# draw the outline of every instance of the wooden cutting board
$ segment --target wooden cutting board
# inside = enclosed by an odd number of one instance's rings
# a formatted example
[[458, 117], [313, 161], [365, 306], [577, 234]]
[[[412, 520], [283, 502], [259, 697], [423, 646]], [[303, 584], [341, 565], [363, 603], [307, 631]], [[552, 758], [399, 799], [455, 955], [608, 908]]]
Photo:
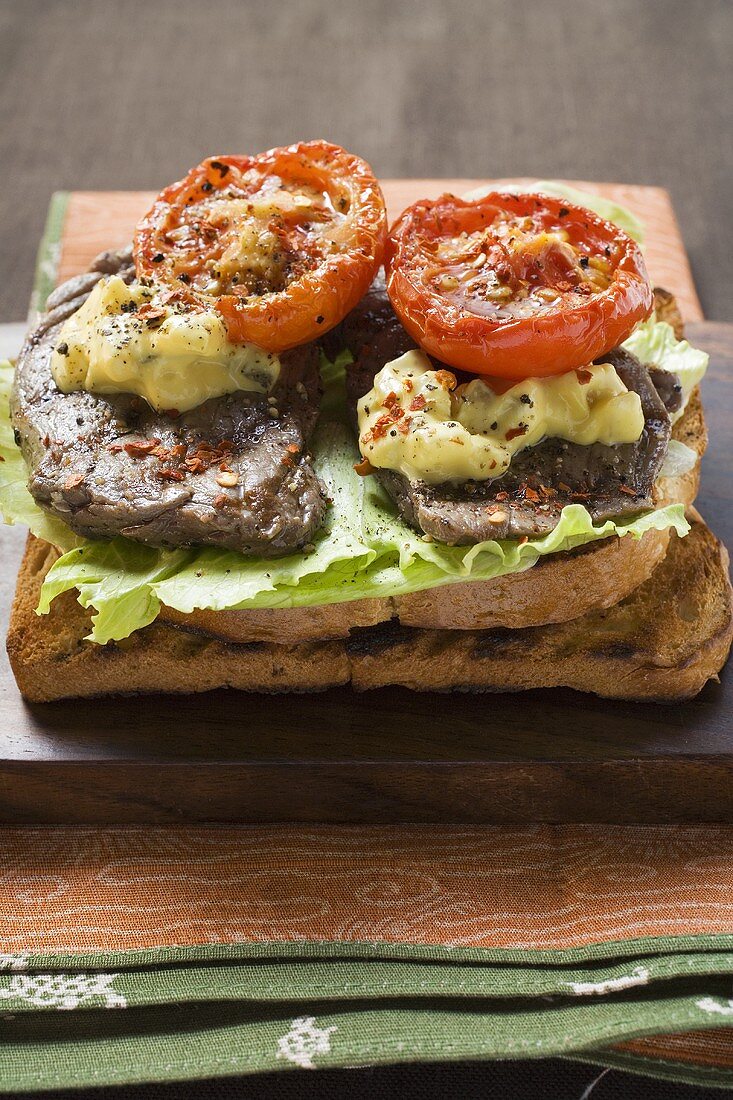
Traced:
[[[572, 181], [572, 186], [601, 195], [624, 205], [643, 220], [646, 229], [645, 252], [651, 280], [658, 285], [674, 290], [686, 321], [701, 321], [703, 316], [669, 194], [666, 190], [657, 187]], [[150, 206], [155, 196], [154, 192], [72, 192], [69, 197], [64, 219], [57, 273], [58, 282], [84, 270], [95, 255], [106, 248], [122, 246], [131, 240], [135, 224]], [[418, 199], [436, 197], [445, 192], [461, 195], [477, 187], [490, 184], [498, 189], [508, 185], [531, 185], [533, 180], [517, 178], [496, 180], [462, 179], [387, 180], [382, 182], [390, 223], [407, 206]]]
[[[669, 706], [612, 702], [565, 691], [546, 691], [507, 696], [417, 695], [396, 688], [360, 695], [342, 689], [314, 696], [262, 697], [226, 692], [184, 698], [144, 697], [27, 706], [21, 699], [6, 663], [0, 671], [0, 823], [135, 823], [207, 821], [422, 822], [524, 823], [531, 822], [705, 822], [733, 820], [733, 678], [725, 673], [688, 704]], [[689, 338], [712, 353], [712, 365], [703, 390], [713, 445], [706, 456], [699, 508], [718, 535], [733, 546], [733, 432], [733, 325], [691, 324]], [[107, 194], [75, 193], [58, 201], [40, 270], [47, 282], [52, 261], [59, 280], [84, 268], [97, 251], [125, 243], [152, 195], [116, 192]], [[616, 185], [578, 184], [624, 202], [647, 222], [647, 259], [653, 280], [677, 293], [688, 321], [699, 321], [702, 315], [668, 195], [659, 189]], [[385, 191], [392, 215], [417, 198], [452, 190], [460, 193], [482, 182], [474, 180], [387, 181]], [[0, 530], [0, 550], [11, 544], [13, 533]]]

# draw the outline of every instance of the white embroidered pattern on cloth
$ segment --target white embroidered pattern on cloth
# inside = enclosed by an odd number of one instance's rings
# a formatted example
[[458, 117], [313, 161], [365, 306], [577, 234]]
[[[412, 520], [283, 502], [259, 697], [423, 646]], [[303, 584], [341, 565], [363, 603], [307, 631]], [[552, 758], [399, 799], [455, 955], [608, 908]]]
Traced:
[[647, 984], [650, 976], [649, 971], [643, 967], [635, 967], [631, 973], [599, 982], [575, 982], [565, 983], [571, 990], [574, 995], [602, 995], [627, 989]]
[[11, 971], [22, 971], [27, 969], [28, 965], [28, 955], [24, 954], [14, 954], [0, 953], [0, 971], [8, 970]]
[[317, 1055], [330, 1053], [331, 1047], [330, 1035], [338, 1029], [335, 1025], [324, 1028], [318, 1028], [314, 1017], [301, 1017], [293, 1019], [289, 1032], [278, 1039], [278, 1049], [276, 1057], [279, 1059], [283, 1058], [305, 1069], [315, 1069], [313, 1058]]
[[696, 1002], [697, 1007], [706, 1012], [712, 1014], [714, 1013], [726, 1016], [733, 1016], [733, 999], [730, 999], [726, 1002], [710, 997], [706, 997]]
[[54, 1008], [60, 1010], [73, 1010], [84, 1002], [101, 1000], [106, 1008], [127, 1008], [126, 998], [111, 987], [119, 974], [14, 974], [6, 986], [0, 986], [0, 1000], [19, 1000], [38, 1008]]

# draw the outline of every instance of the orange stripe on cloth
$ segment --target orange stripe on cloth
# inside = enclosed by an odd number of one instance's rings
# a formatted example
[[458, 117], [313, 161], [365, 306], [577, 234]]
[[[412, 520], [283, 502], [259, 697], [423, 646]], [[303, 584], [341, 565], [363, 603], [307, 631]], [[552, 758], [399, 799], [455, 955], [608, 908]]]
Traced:
[[733, 933], [733, 827], [637, 827], [545, 826], [529, 829], [485, 829], [465, 827], [249, 827], [238, 828], [6, 829], [2, 831], [0, 943], [33, 951], [101, 951], [213, 942], [315, 940], [379, 941], [525, 949], [558, 949], [640, 937]]
[[723, 1028], [709, 1031], [697, 1031], [637, 1040], [618, 1045], [615, 1049], [639, 1055], [645, 1057], [702, 1066], [714, 1066], [718, 1068], [733, 1068], [733, 1029]]

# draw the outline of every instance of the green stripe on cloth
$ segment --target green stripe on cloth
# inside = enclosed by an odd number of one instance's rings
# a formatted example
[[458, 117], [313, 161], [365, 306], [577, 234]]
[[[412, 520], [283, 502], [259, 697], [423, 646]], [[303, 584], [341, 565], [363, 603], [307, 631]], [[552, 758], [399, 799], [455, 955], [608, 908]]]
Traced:
[[55, 287], [63, 227], [70, 196], [68, 192], [60, 191], [53, 194], [49, 206], [44, 231], [37, 254], [35, 275], [29, 310], [29, 320], [33, 319], [34, 315], [42, 310], [51, 291]]
[[[344, 1007], [316, 1001], [264, 1006], [249, 1003], [183, 1004], [118, 1011], [28, 1013], [4, 1018], [0, 1035], [0, 1077], [6, 1090], [13, 1091], [151, 1081], [170, 1081], [268, 1071], [387, 1064], [406, 1062], [548, 1057], [588, 1052], [628, 1039], [729, 1024], [731, 1019], [700, 1009], [701, 989], [686, 982], [668, 983], [664, 993], [602, 998], [592, 1004], [575, 1002], [453, 1000], [437, 1005], [411, 999], [386, 1005], [371, 1000]], [[706, 997], [723, 1005], [730, 992], [731, 981], [707, 980]]]
[[109, 966], [63, 968], [17, 963], [0, 974], [0, 1007], [13, 1013], [54, 1010], [62, 1006], [92, 1010], [109, 998], [113, 1004], [118, 997], [130, 1008], [166, 1004], [234, 1001], [265, 1003], [293, 1002], [303, 999], [340, 1002], [378, 998], [391, 1001], [403, 998], [465, 998], [574, 997], [591, 999], [656, 985], [673, 979], [719, 977], [733, 974], [733, 954], [709, 952], [697, 954], [658, 955], [593, 967], [487, 966], [471, 963], [466, 964], [331, 958], [327, 960], [267, 959], [231, 962], [227, 965], [188, 964], [117, 970]]

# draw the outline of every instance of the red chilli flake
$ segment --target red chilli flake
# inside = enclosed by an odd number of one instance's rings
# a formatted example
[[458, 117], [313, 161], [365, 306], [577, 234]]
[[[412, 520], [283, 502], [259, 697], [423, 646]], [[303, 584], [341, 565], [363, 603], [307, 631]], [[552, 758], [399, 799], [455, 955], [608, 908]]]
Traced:
[[577, 377], [580, 384], [585, 385], [589, 383], [592, 379], [592, 373], [588, 369], [584, 368], [580, 368], [575, 371]]
[[393, 416], [386, 414], [379, 418], [368, 434], [370, 435], [372, 440], [384, 437], [394, 421]]
[[418, 394], [412, 401], [409, 406], [410, 411], [416, 412], [421, 410], [427, 406], [427, 400], [423, 394]]
[[505, 434], [505, 438], [508, 442], [514, 438], [527, 434], [528, 429], [528, 425], [522, 425], [508, 430]]
[[456, 376], [449, 371], [442, 369], [435, 374], [436, 381], [446, 390], [451, 391], [456, 388], [457, 382]]
[[147, 441], [135, 441], [124, 444], [124, 449], [129, 456], [136, 458], [145, 457], [151, 453], [160, 444], [160, 440], [151, 440]]

